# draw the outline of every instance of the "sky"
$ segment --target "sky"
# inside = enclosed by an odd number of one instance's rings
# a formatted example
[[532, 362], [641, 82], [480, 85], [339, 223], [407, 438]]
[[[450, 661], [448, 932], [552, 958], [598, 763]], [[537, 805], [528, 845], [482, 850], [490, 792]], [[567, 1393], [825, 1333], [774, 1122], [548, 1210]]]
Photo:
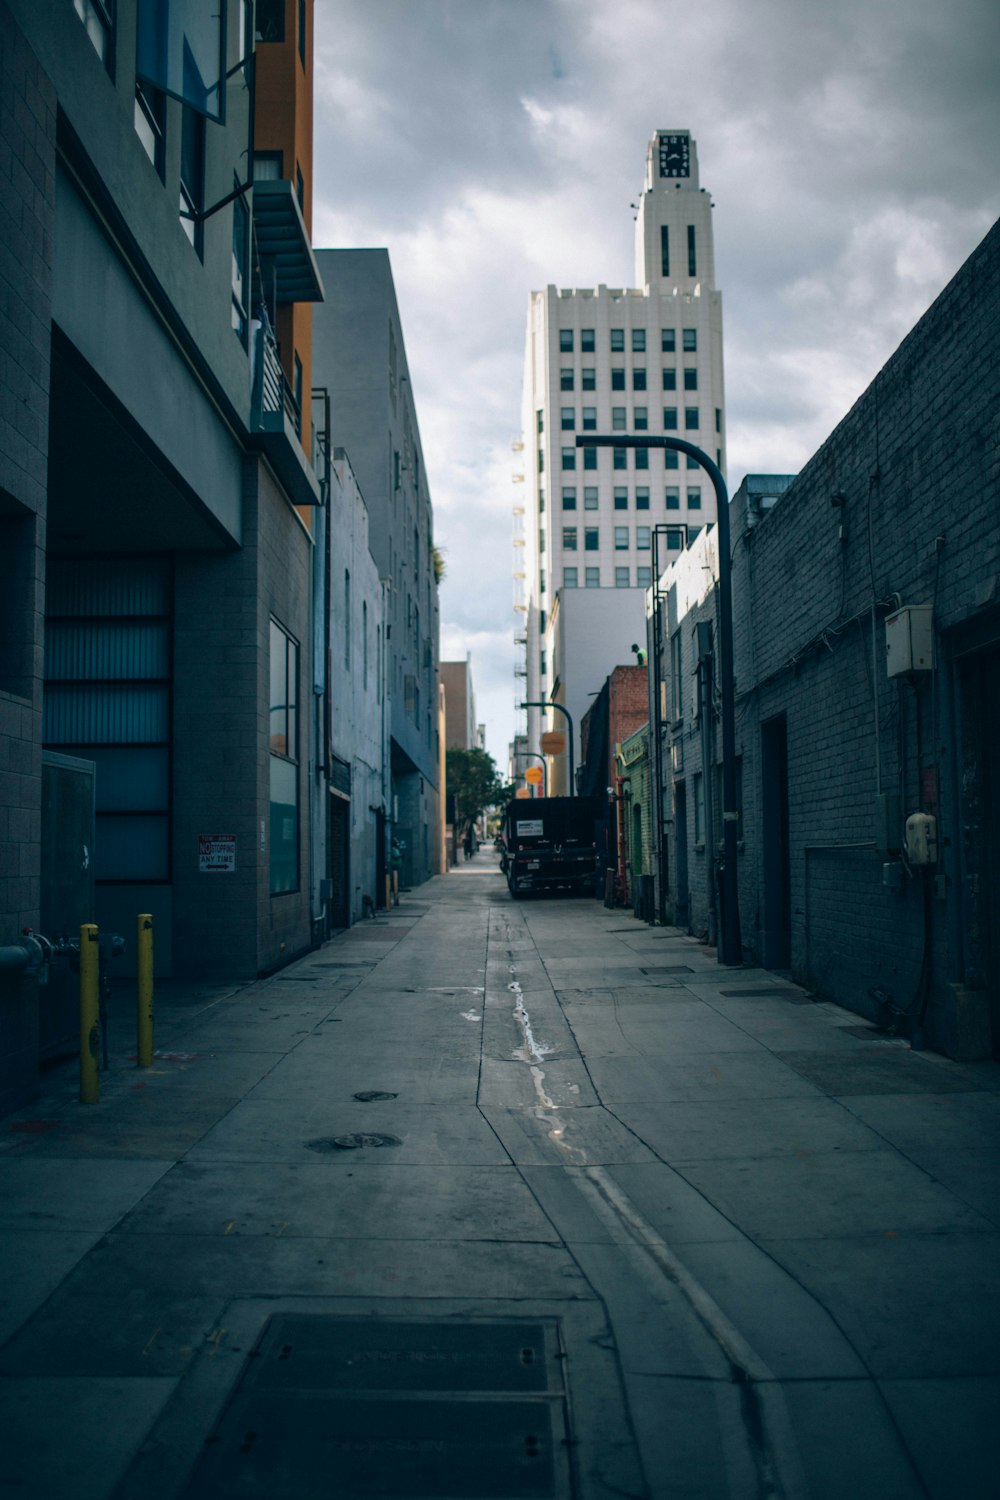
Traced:
[[633, 205], [642, 186], [647, 142], [658, 127], [688, 129], [697, 142], [701, 181], [714, 202], [716, 283], [722, 292], [730, 492], [747, 473], [794, 473], [816, 451], [1000, 214], [1000, 0], [568, 0], [317, 0], [313, 241], [318, 248], [389, 248], [434, 513], [434, 534], [448, 570], [441, 588], [441, 658], [471, 660], [478, 719], [500, 770], [517, 723], [512, 582], [512, 515], [528, 294], [551, 283], [563, 287], [630, 286], [633, 281]]

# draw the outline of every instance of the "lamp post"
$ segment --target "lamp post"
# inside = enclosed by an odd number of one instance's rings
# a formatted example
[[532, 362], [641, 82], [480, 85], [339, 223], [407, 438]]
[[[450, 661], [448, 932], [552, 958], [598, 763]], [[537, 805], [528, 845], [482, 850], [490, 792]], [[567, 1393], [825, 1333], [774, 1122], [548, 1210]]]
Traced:
[[568, 710], [558, 703], [539, 701], [526, 701], [519, 704], [519, 708], [526, 709], [532, 707], [536, 707], [544, 710], [555, 709], [564, 715], [568, 723], [569, 784], [569, 796], [575, 796], [574, 746], [573, 742], [574, 730], [572, 717]]
[[[735, 705], [731, 569], [727, 486], [720, 469], [704, 450], [686, 440], [663, 436], [638, 437], [621, 434], [602, 436], [588, 433], [576, 437], [576, 447], [617, 447], [673, 450], [693, 457], [710, 477], [716, 494], [719, 561], [719, 630], [720, 660], [719, 683], [721, 695], [723, 793], [723, 854], [721, 874], [722, 918], [718, 951], [719, 961], [727, 965], [742, 964], [742, 948], [738, 904], [737, 855], [738, 815], [736, 800]], [[703, 769], [706, 778], [712, 769], [706, 765]]]
[[525, 758], [529, 757], [541, 761], [543, 779], [542, 783], [543, 787], [543, 797], [547, 797], [547, 767], [545, 757], [540, 752], [520, 751], [518, 755]]

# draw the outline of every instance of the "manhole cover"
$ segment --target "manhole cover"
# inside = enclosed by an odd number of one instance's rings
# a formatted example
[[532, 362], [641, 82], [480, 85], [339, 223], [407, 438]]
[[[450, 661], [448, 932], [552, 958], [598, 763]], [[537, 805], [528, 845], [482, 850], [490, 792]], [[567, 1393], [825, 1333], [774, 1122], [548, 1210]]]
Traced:
[[353, 1095], [354, 1099], [360, 1102], [368, 1102], [390, 1100], [398, 1097], [398, 1093], [375, 1090], [366, 1090], [357, 1092]]
[[685, 965], [672, 965], [668, 966], [641, 967], [640, 972], [647, 974], [693, 973], [693, 969], [689, 966]]
[[358, 1149], [366, 1147], [377, 1148], [402, 1145], [401, 1139], [389, 1134], [358, 1132], [327, 1138], [319, 1138], [305, 1143], [308, 1149], [322, 1153], [327, 1152]]

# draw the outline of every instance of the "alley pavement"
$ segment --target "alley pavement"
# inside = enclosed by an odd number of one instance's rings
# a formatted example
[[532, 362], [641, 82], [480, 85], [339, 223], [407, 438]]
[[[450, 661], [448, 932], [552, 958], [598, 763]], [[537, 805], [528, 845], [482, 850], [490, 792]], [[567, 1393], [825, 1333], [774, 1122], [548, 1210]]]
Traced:
[[580, 897], [511, 898], [488, 849], [270, 978], [250, 984], [159, 987], [154, 1067], [137, 1069], [128, 989], [119, 984], [99, 1104], [79, 1104], [74, 1063], [48, 1072], [37, 1104], [0, 1122], [0, 1494], [27, 1500], [380, 1497], [695, 1500], [973, 1500], [998, 1494], [996, 1426], [1000, 1408], [1000, 1068], [916, 1051], [766, 970], [725, 968], [697, 941]]

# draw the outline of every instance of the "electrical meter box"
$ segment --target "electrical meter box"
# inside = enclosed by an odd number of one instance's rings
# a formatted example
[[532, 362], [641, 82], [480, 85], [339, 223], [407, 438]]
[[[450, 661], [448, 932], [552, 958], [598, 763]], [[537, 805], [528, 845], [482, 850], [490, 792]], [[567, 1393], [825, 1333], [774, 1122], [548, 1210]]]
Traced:
[[930, 670], [934, 667], [932, 608], [928, 605], [916, 606], [904, 606], [885, 619], [887, 676], [892, 677], [913, 672]]

